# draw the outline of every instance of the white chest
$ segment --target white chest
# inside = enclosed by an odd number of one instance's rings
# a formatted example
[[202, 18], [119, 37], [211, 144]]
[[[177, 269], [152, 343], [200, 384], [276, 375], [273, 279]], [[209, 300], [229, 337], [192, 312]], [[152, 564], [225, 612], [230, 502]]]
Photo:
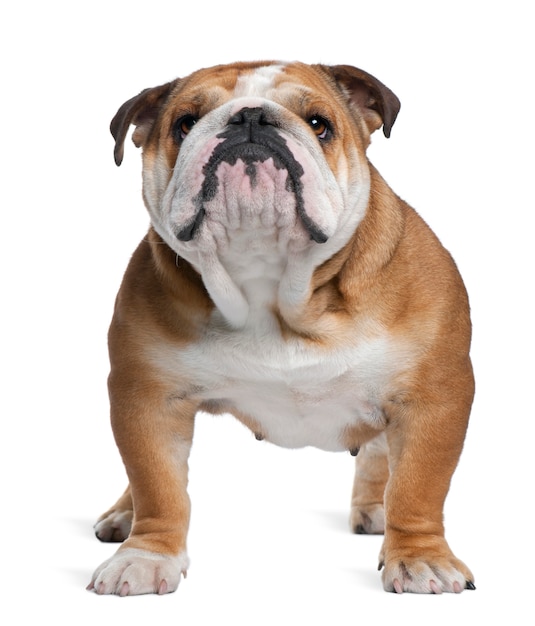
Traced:
[[383, 426], [382, 403], [396, 363], [396, 347], [388, 337], [379, 337], [372, 340], [362, 340], [354, 345], [333, 350], [315, 347], [299, 340], [285, 341], [274, 328], [276, 321], [266, 318], [263, 323], [263, 333], [242, 330], [238, 332], [219, 331], [216, 325], [201, 342], [173, 355], [166, 349], [167, 358], [160, 362], [160, 367], [166, 362], [166, 371], [184, 372], [200, 391], [202, 401], [219, 402], [251, 418], [269, 441], [284, 447], [314, 446], [322, 449], [336, 451], [345, 449], [344, 436], [348, 429], [364, 424], [380, 430]]

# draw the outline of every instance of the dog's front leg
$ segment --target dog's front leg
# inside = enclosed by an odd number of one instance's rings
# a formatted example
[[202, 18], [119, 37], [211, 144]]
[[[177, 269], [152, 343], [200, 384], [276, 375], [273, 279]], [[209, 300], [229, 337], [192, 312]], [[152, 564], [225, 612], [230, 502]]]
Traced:
[[188, 459], [192, 441], [195, 410], [193, 403], [177, 398], [156, 382], [136, 386], [116, 382], [112, 376], [110, 380], [111, 411], [114, 434], [128, 474], [134, 507], [134, 516], [131, 534], [112, 558], [103, 563], [95, 572], [88, 588], [102, 594], [134, 595], [149, 593], [162, 594], [175, 591], [188, 566], [186, 539], [190, 514], [190, 505], [187, 488]]
[[389, 448], [389, 461], [391, 473], [385, 493], [385, 535], [379, 566], [383, 568], [383, 584], [386, 591], [426, 593], [459, 592], [466, 588], [473, 589], [473, 575], [464, 563], [454, 556], [444, 537], [443, 508], [452, 475], [457, 463], [463, 444], [468, 412], [465, 402], [455, 402], [450, 395], [449, 401], [442, 403], [418, 403], [403, 405], [395, 411], [387, 432]]

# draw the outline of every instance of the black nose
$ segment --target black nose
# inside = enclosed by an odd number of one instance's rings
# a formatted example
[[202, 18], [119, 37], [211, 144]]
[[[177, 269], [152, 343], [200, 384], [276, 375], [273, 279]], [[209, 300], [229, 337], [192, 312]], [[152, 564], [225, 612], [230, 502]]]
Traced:
[[270, 125], [265, 112], [261, 107], [245, 107], [232, 116], [229, 120], [229, 125], [264, 126]]

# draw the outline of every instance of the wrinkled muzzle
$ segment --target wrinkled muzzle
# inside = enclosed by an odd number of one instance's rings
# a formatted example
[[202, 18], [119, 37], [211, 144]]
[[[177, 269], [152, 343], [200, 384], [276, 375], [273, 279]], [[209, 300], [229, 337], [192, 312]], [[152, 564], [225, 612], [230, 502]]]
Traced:
[[[317, 243], [327, 242], [328, 235], [309, 213], [305, 196], [303, 179], [305, 171], [294, 155], [286, 140], [269, 118], [269, 114], [261, 107], [246, 107], [231, 116], [225, 129], [216, 136], [218, 142], [202, 167], [200, 190], [192, 199], [196, 211], [191, 219], [176, 231], [177, 239], [184, 242], [191, 241], [204, 220], [209, 204], [217, 198], [229, 209], [236, 204], [244, 210], [254, 211], [256, 207], [273, 212], [277, 206], [281, 208], [293, 202], [296, 215], [312, 240]], [[272, 214], [272, 219], [278, 219]]]

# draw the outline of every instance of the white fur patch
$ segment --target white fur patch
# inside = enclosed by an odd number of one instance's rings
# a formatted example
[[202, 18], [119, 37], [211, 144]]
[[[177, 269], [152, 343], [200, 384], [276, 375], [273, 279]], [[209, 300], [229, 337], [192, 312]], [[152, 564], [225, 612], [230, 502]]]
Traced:
[[214, 312], [211, 328], [199, 342], [179, 351], [163, 345], [153, 356], [153, 366], [159, 368], [169, 381], [175, 376], [177, 387], [185, 376], [201, 389], [198, 395], [204, 401], [222, 401], [254, 419], [267, 440], [284, 447], [314, 446], [324, 450], [340, 451], [345, 449], [344, 436], [348, 428], [364, 423], [380, 430], [385, 425], [381, 407], [389, 392], [389, 383], [395, 372], [404, 367], [410, 354], [405, 347], [384, 336], [369, 340], [362, 339], [347, 347], [328, 350], [307, 345], [299, 340], [287, 340], [281, 337], [276, 320], [264, 309], [258, 308], [254, 323], [239, 331], [230, 332], [220, 312]]
[[174, 557], [138, 549], [126, 548], [117, 550], [114, 556], [103, 563], [94, 573], [89, 588], [95, 590], [97, 594], [136, 595], [154, 593], [170, 593], [177, 589], [182, 575], [186, 574], [189, 563], [189, 559], [185, 552]]
[[238, 78], [234, 91], [234, 97], [238, 98], [243, 97], [264, 97], [268, 94], [269, 90], [273, 88], [275, 77], [279, 75], [283, 69], [284, 65], [279, 64], [269, 65], [258, 68], [252, 72], [243, 75]]

